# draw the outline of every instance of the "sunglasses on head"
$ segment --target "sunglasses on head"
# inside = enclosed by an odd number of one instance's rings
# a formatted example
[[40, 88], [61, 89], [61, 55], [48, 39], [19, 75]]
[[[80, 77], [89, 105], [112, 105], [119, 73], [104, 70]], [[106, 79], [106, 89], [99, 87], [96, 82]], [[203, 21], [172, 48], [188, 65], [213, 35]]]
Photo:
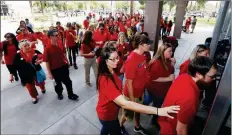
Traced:
[[26, 42], [28, 42], [28, 40], [24, 39], [22, 40], [20, 40], [19, 43]]

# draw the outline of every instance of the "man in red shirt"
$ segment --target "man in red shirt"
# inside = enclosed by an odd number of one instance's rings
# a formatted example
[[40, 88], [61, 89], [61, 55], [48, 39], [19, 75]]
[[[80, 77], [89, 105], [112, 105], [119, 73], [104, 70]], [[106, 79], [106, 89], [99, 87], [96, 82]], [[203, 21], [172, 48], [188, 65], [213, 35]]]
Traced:
[[33, 35], [35, 34], [30, 34], [26, 29], [25, 27], [20, 27], [19, 31], [20, 30], [21, 31], [17, 37], [18, 42], [19, 41], [25, 39], [26, 39], [31, 42], [31, 48], [36, 48], [36, 45], [34, 44], [38, 44], [37, 38]]
[[56, 23], [56, 29], [58, 30], [58, 34], [61, 38], [64, 43], [64, 28], [62, 27], [60, 22], [58, 20]]
[[194, 120], [194, 118], [197, 112], [199, 103], [200, 89], [204, 89], [215, 79], [216, 75], [216, 70], [217, 66], [210, 58], [202, 56], [199, 56], [192, 60], [188, 68], [189, 74], [186, 73], [179, 76], [173, 83], [169, 89], [162, 106], [163, 107], [171, 105], [178, 105], [180, 106], [180, 110], [177, 115], [173, 115], [174, 119], [165, 118], [163, 117], [159, 117], [158, 121], [161, 128], [160, 131], [161, 135], [188, 135], [189, 130]]
[[124, 32], [127, 36], [127, 30], [128, 26], [127, 26], [125, 17], [123, 15], [122, 22], [119, 23], [119, 32]]
[[100, 47], [98, 48], [103, 48], [103, 47], [105, 43], [105, 42], [109, 40], [109, 36], [108, 32], [105, 31], [104, 24], [99, 24], [99, 28], [96, 30], [95, 31], [93, 37], [94, 41], [96, 42], [96, 46]]
[[74, 64], [74, 68], [77, 69], [78, 69], [76, 62], [76, 33], [71, 24], [72, 23], [67, 23], [67, 28], [69, 29], [65, 31], [65, 41], [66, 47], [68, 51], [68, 56], [70, 64], [71, 67], [73, 63]]
[[83, 21], [84, 29], [87, 30], [89, 26], [89, 22], [90, 18], [87, 16], [85, 20]]
[[68, 94], [68, 98], [71, 100], [77, 100], [78, 96], [77, 95], [73, 93], [72, 82], [69, 76], [69, 68], [68, 61], [64, 54], [58, 45], [58, 35], [57, 31], [51, 30], [52, 31], [48, 31], [48, 37], [50, 38], [51, 44], [52, 45], [47, 45], [44, 52], [44, 61], [46, 62], [47, 72], [48, 70], [48, 75], [51, 80], [55, 79], [55, 85], [54, 85], [56, 93], [57, 93], [59, 101], [63, 99], [63, 95], [62, 94], [63, 90], [62, 83], [64, 83], [66, 87]]

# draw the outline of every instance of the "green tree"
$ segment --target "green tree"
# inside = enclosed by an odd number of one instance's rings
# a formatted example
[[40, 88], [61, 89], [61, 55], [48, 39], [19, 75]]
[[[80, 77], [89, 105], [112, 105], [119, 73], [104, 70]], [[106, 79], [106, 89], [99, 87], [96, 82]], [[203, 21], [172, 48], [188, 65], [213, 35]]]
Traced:
[[139, 9], [144, 10], [145, 9], [145, 5], [140, 5]]
[[207, 1], [205, 0], [199, 0], [197, 1], [197, 5], [198, 11], [200, 9], [204, 9], [205, 7], [205, 5]]
[[116, 1], [116, 5], [115, 5], [117, 9], [122, 9], [127, 12], [130, 6], [130, 1]]
[[169, 8], [169, 12], [171, 12], [171, 11], [176, 4], [176, 2], [174, 1], [167, 1], [166, 4], [168, 4]]
[[105, 3], [100, 3], [99, 7], [102, 9], [103, 9], [103, 11], [107, 8], [109, 8], [109, 6]]
[[139, 5], [144, 5], [145, 4], [145, 0], [139, 0], [137, 1], [141, 4]]
[[99, 8], [99, 4], [95, 1], [93, 0], [91, 1], [90, 2], [90, 9], [95, 9]]
[[49, 7], [49, 5], [47, 1], [33, 1], [32, 4], [33, 7], [37, 7], [44, 15], [44, 12], [45, 8]]

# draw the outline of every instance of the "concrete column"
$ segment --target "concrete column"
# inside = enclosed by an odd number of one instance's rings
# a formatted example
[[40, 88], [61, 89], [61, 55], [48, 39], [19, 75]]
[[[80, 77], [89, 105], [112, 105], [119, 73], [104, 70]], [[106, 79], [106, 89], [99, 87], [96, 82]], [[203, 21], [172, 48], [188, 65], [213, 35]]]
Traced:
[[227, 11], [223, 26], [221, 31], [221, 35], [220, 36], [219, 41], [223, 39], [227, 36], [228, 28], [229, 24], [230, 26], [231, 18], [231, 9], [229, 8], [228, 7]]
[[149, 38], [155, 42], [151, 45], [151, 50], [154, 50], [154, 54], [156, 53], [158, 46], [159, 37], [160, 29], [160, 20], [162, 13], [163, 2], [161, 1], [145, 1], [145, 7], [144, 18], [145, 16], [144, 25], [144, 31], [145, 31], [149, 34]]
[[188, 1], [183, 0], [179, 0], [177, 1], [176, 12], [176, 16], [175, 16], [176, 18], [174, 30], [173, 36], [179, 39], [181, 36], [182, 31], [182, 27], [183, 23], [186, 10], [186, 9], [188, 2]]
[[210, 58], [212, 58], [213, 60], [217, 46], [217, 44], [219, 40], [221, 33], [221, 32], [224, 22], [226, 15], [230, 2], [231, 1], [222, 1], [220, 7], [218, 14], [216, 23], [213, 33], [212, 40], [210, 46]]

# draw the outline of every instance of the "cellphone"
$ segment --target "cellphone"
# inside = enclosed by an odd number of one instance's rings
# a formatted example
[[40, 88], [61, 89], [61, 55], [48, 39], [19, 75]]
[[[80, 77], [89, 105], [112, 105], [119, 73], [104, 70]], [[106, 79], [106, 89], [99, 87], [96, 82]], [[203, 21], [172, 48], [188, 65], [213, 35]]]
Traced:
[[91, 52], [95, 53], [98, 49], [99, 48], [93, 48], [95, 49]]

